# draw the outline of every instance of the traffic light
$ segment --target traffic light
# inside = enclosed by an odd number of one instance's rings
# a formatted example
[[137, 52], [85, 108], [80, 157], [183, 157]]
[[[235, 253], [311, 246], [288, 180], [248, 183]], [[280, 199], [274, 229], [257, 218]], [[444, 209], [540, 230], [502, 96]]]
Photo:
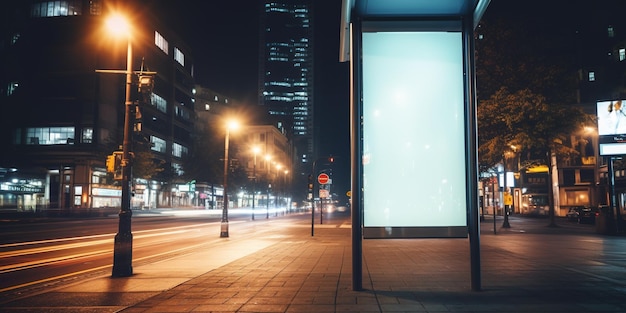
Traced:
[[146, 95], [149, 97], [152, 92], [154, 85], [154, 76], [152, 75], [140, 75], [138, 81], [138, 90], [141, 94]]
[[121, 180], [121, 171], [122, 151], [114, 151], [113, 154], [107, 156], [106, 162], [106, 166], [107, 172], [115, 174], [114, 175], [114, 179], [117, 180]]
[[106, 163], [106, 167], [107, 171], [108, 172], [112, 173], [115, 172], [115, 155], [107, 155]]
[[313, 180], [312, 175], [308, 175], [308, 188], [309, 192], [312, 192], [313, 190]]
[[329, 162], [332, 163], [334, 162], [334, 157], [330, 156], [328, 159]]

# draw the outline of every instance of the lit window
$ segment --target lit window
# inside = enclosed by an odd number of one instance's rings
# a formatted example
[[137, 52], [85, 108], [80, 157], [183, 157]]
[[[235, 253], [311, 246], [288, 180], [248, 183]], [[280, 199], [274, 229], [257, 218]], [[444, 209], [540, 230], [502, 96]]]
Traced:
[[185, 173], [184, 172], [182, 165], [178, 163], [172, 162], [172, 168], [175, 173], [179, 176], [181, 176]]
[[47, 1], [36, 3], [31, 5], [31, 17], [44, 17], [67, 16], [73, 16], [82, 14], [82, 0], [72, 0], [68, 1]]
[[82, 143], [92, 143], [93, 141], [93, 128], [83, 128], [82, 133], [81, 139]]
[[184, 55], [181, 50], [175, 47], [174, 50], [174, 58], [177, 62], [183, 66], [185, 65]]
[[152, 144], [151, 150], [163, 153], [167, 152], [166, 151], [166, 144], [165, 140], [162, 139], [155, 136], [151, 136], [150, 139], [150, 140]]
[[626, 58], [626, 49], [622, 48], [620, 49], [619, 50], [619, 61], [624, 61]]
[[15, 44], [19, 39], [20, 38], [20, 34], [18, 33], [14, 34], [13, 35], [11, 38], [11, 44]]
[[188, 151], [188, 148], [177, 143], [173, 143], [172, 148], [172, 155], [178, 157], [182, 157], [183, 155], [187, 155]]
[[155, 32], [155, 45], [161, 49], [165, 54], [168, 54], [168, 42], [161, 34], [156, 31]]
[[[185, 120], [190, 120], [191, 117], [190, 112], [182, 107], [178, 106], [176, 106], [175, 109], [175, 115]], [[181, 104], [182, 106], [182, 103]]]
[[17, 89], [19, 87], [19, 83], [17, 82], [10, 82], [8, 85], [7, 92], [7, 96], [9, 96], [13, 94]]
[[615, 34], [614, 33], [614, 28], [611, 26], [610, 25], [607, 29], [608, 37], [613, 38]]
[[160, 111], [164, 113], [167, 113], [167, 101], [162, 97], [154, 93], [152, 93], [151, 96], [151, 104], [154, 106]]
[[44, 127], [40, 128], [26, 128], [26, 140], [25, 144], [30, 145], [58, 145], [73, 144], [75, 136], [74, 134], [75, 130], [74, 127]]
[[588, 77], [589, 81], [595, 81], [595, 72], [590, 71]]

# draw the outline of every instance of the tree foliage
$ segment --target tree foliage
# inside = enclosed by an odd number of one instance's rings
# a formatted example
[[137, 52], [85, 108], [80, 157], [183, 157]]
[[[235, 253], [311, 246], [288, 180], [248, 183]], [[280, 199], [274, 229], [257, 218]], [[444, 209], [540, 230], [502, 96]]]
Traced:
[[139, 178], [150, 180], [151, 179], [163, 171], [163, 166], [165, 163], [163, 160], [157, 159], [153, 157], [153, 152], [143, 150], [134, 152], [133, 167], [133, 176]]
[[479, 154], [480, 162], [484, 167], [488, 168], [501, 161], [505, 152], [511, 150], [512, 144], [524, 151], [524, 160], [529, 161], [540, 159], [548, 165], [547, 152], [554, 152], [561, 156], [574, 154], [578, 151], [563, 144], [571, 134], [581, 129], [591, 119], [579, 106], [569, 105], [548, 104], [543, 96], [534, 93], [528, 89], [523, 89], [512, 93], [504, 86], [488, 99], [481, 102], [478, 107], [479, 147]]

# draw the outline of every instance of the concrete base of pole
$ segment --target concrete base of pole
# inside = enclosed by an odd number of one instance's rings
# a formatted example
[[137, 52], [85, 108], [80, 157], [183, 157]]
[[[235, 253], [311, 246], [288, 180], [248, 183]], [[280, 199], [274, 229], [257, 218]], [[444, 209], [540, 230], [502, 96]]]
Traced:
[[228, 222], [222, 222], [221, 225], [220, 237], [224, 238], [225, 237], [229, 237], [229, 226]]
[[112, 272], [112, 277], [128, 277], [133, 275], [132, 258], [132, 234], [129, 232], [125, 233], [119, 233], [115, 236], [114, 245], [114, 262]]

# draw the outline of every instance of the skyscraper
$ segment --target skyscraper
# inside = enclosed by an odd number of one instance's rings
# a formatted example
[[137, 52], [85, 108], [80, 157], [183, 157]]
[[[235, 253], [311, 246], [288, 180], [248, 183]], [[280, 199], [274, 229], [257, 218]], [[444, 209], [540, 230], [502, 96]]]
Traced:
[[278, 128], [283, 128], [293, 147], [293, 155], [294, 173], [300, 173], [303, 178], [308, 174], [315, 154], [315, 149], [313, 127], [314, 123], [313, 78], [313, 27], [312, 0], [267, 0], [262, 3], [260, 20], [259, 79], [259, 104], [264, 105], [267, 109], [270, 115], [278, 118], [279, 123]]

